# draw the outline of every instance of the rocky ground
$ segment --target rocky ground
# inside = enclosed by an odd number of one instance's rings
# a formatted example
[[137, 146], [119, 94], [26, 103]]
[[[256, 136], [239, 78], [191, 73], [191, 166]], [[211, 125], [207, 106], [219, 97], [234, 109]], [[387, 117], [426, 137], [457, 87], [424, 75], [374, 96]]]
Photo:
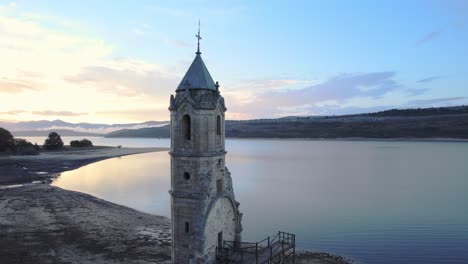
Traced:
[[40, 181], [47, 182], [57, 174], [65, 171], [72, 170], [85, 165], [98, 161], [110, 158], [128, 155], [151, 152], [169, 150], [166, 148], [128, 148], [106, 147], [94, 147], [81, 149], [68, 148], [58, 151], [41, 151], [40, 155], [29, 156], [0, 155], [0, 185], [28, 183], [35, 181]]
[[[295, 260], [295, 264], [351, 264], [352, 262], [340, 256], [337, 256], [332, 254], [320, 252], [312, 252], [307, 251], [303, 252], [300, 252], [296, 253]], [[292, 260], [288, 260], [285, 264], [292, 264]]]
[[170, 263], [170, 222], [167, 218], [144, 213], [108, 202], [83, 193], [69, 191], [43, 184], [34, 184], [20, 187], [0, 189], [0, 263], [45, 264], [65, 263], [98, 264], [133, 263], [137, 264], [152, 263]]

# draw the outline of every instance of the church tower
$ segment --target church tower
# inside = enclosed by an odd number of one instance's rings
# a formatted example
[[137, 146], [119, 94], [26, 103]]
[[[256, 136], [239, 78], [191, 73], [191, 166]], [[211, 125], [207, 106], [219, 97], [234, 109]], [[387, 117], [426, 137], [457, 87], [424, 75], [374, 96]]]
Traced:
[[230, 173], [225, 165], [225, 113], [226, 109], [223, 98], [220, 93], [218, 82], [214, 82], [202, 59], [200, 49], [200, 29], [197, 36], [198, 40], [198, 47], [195, 58], [176, 90], [175, 95], [171, 95], [169, 108], [171, 117], [170, 131], [171, 135], [171, 191], [172, 247], [172, 263], [176, 264], [201, 263], [216, 263], [216, 249], [221, 247], [224, 241], [240, 242], [242, 229], [241, 224], [242, 214], [238, 211], [239, 203], [235, 200]]

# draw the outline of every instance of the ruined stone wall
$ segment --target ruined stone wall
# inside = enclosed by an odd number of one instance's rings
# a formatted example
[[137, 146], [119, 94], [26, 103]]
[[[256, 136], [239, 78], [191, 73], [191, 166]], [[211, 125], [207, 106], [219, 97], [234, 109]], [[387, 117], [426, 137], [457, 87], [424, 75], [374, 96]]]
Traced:
[[[218, 240], [218, 233], [223, 232], [223, 240], [235, 240], [239, 235], [241, 229], [238, 209], [235, 201], [230, 174], [225, 165], [224, 134], [224, 102], [218, 92], [208, 91], [186, 91], [178, 92], [175, 98], [171, 97], [171, 183], [172, 209], [173, 244], [172, 251], [173, 263], [189, 263], [191, 258], [194, 263], [214, 263], [215, 257], [215, 250]], [[190, 138], [186, 136], [187, 130], [187, 115], [190, 120]]]
[[236, 210], [232, 202], [229, 198], [221, 197], [215, 201], [207, 216], [205, 229], [204, 232], [205, 241], [204, 242], [204, 257], [205, 263], [216, 263], [214, 257], [216, 252], [215, 251], [218, 244], [218, 235], [221, 231], [222, 233], [223, 240], [228, 241], [235, 241], [236, 219]]

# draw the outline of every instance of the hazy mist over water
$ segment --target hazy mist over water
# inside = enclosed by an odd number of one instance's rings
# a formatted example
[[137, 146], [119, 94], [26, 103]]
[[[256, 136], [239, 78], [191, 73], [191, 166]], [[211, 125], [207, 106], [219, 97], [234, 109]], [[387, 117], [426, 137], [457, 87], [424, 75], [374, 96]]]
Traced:
[[[468, 259], [468, 143], [449, 142], [324, 141], [302, 140], [244, 140], [230, 139], [225, 142], [228, 153], [226, 164], [232, 175], [236, 196], [243, 214], [243, 239], [247, 241], [259, 240], [279, 230], [295, 233], [300, 248], [332, 252], [366, 263], [466, 263]], [[170, 157], [166, 151], [111, 159], [88, 165], [76, 170], [63, 173], [53, 184], [64, 188], [88, 193], [107, 200], [143, 211], [166, 216], [170, 216], [170, 197], [168, 193], [170, 182]], [[119, 139], [91, 138], [95, 145], [121, 145], [125, 147], [169, 147], [169, 139]]]

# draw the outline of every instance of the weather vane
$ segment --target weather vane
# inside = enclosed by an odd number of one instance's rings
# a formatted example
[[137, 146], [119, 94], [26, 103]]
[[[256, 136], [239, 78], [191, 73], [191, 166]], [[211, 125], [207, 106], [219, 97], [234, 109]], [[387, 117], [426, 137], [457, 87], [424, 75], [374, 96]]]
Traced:
[[200, 18], [199, 20], [199, 24], [198, 33], [199, 34], [195, 35], [198, 40], [198, 46], [196, 54], [201, 54], [200, 49], [200, 40], [202, 39], [200, 35]]

